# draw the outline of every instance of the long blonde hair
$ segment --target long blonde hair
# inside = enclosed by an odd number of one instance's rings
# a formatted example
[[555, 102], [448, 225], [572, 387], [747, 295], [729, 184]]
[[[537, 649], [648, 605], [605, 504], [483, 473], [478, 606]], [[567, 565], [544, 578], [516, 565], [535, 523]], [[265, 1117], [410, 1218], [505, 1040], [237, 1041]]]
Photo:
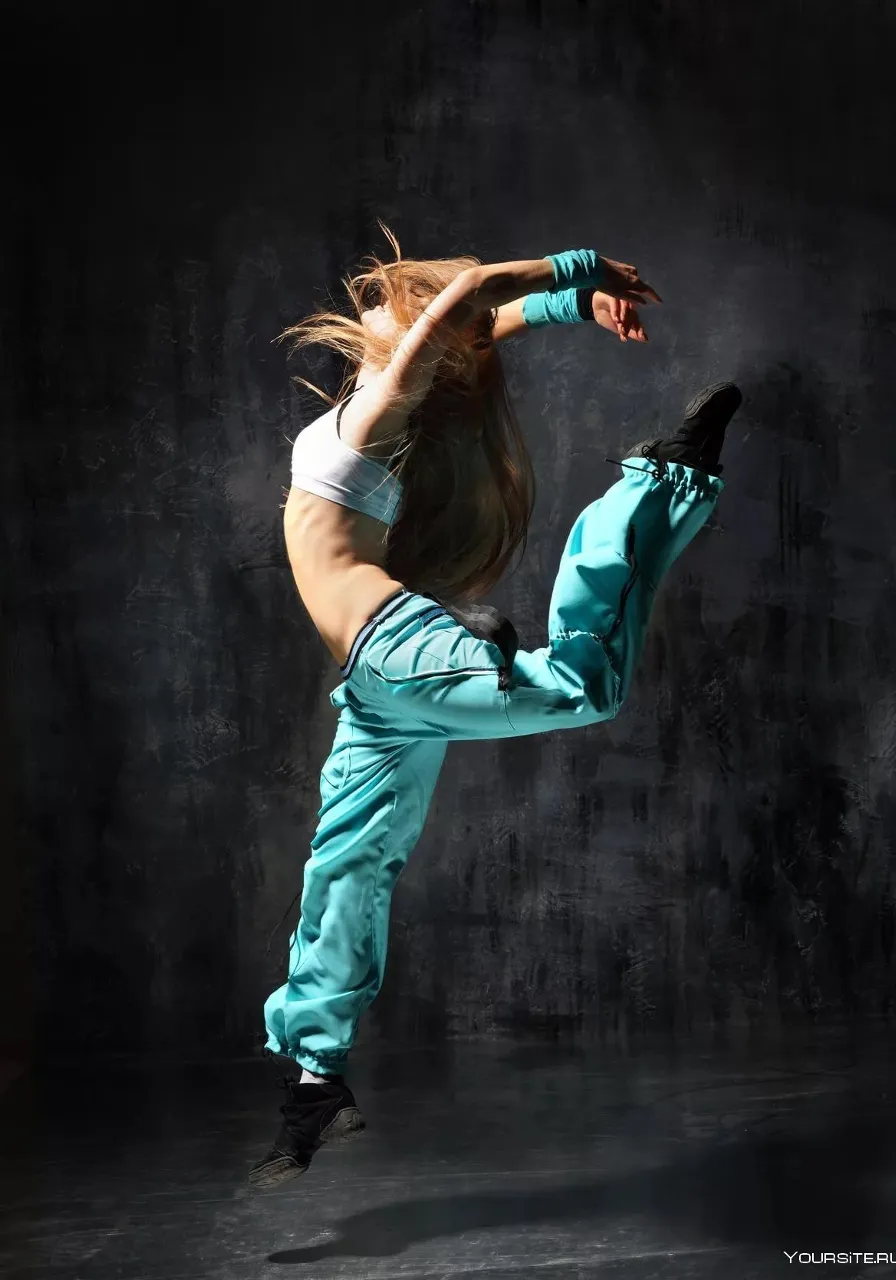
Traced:
[[[501, 364], [493, 339], [494, 313], [487, 313], [466, 330], [450, 333], [429, 394], [409, 418], [407, 430], [398, 442], [390, 467], [403, 484], [402, 505], [386, 541], [386, 570], [410, 590], [429, 593], [448, 603], [479, 598], [495, 585], [517, 551], [524, 548], [534, 501], [534, 476], [531, 461], [510, 401]], [[396, 256], [392, 263], [369, 256], [358, 274], [344, 281], [355, 316], [324, 310], [287, 329], [282, 337], [292, 342], [292, 349], [319, 343], [341, 354], [348, 364], [337, 401], [349, 391], [362, 364], [384, 370], [395, 347], [426, 306], [463, 270], [479, 263], [472, 256], [433, 260], [403, 260], [397, 238], [382, 226]], [[396, 331], [387, 335], [373, 334], [361, 322], [361, 313], [379, 304], [388, 304]], [[296, 379], [331, 404], [337, 402], [307, 379]]]

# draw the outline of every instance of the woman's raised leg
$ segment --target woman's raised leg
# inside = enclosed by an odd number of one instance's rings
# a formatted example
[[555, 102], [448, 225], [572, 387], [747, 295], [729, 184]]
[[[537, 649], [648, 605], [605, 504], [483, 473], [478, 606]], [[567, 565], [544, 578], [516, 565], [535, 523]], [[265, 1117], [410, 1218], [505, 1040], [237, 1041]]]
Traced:
[[496, 645], [475, 637], [422, 597], [410, 595], [392, 604], [356, 653], [342, 696], [391, 730], [411, 737], [468, 740], [519, 736], [608, 720], [616, 715], [628, 689], [643, 643], [655, 594], [665, 572], [707, 521], [724, 486], [719, 478], [673, 462], [659, 466], [648, 458], [633, 458], [611, 490], [580, 513], [567, 540], [552, 594], [546, 647], [516, 654], [508, 682], [499, 679], [504, 657]]

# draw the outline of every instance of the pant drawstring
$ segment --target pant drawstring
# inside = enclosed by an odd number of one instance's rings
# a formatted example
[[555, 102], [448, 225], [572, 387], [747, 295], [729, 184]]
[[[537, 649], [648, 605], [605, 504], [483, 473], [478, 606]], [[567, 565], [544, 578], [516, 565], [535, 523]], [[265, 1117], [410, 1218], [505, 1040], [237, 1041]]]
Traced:
[[[657, 480], [663, 479], [667, 471], [667, 465], [665, 461], [654, 459], [649, 459], [656, 463], [656, 469], [651, 472]], [[606, 457], [604, 461], [617, 465], [621, 467], [638, 471], [643, 471], [644, 469], [621, 461]]]

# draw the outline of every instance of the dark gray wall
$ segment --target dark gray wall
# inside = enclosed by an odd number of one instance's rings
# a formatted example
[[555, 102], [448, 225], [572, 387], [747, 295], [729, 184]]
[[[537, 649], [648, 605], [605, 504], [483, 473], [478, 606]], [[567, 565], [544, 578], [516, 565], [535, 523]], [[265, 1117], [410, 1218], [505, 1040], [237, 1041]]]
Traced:
[[[498, 594], [530, 646], [541, 643], [553, 568], [574, 514], [614, 478], [603, 457], [675, 411], [703, 381], [735, 376], [748, 397], [726, 453], [728, 487], [716, 523], [678, 565], [661, 597], [636, 689], [619, 720], [605, 729], [451, 750], [427, 832], [395, 896], [389, 977], [364, 1037], [573, 1030], [611, 1034], [888, 1012], [892, 977], [896, 727], [893, 642], [894, 437], [893, 8], [883, 3], [680, 3], [394, 1], [388, 6], [253, 4], [226, 18], [218, 6], [20, 13], [14, 38], [33, 96], [8, 102], [18, 180], [4, 209], [4, 588], [19, 846], [29, 861], [38, 1016], [44, 1049], [252, 1046], [261, 1034], [261, 1000], [283, 976], [285, 928], [267, 959], [264, 943], [299, 884], [317, 807], [317, 772], [329, 742], [334, 670], [296, 600], [283, 553], [278, 511], [292, 437], [315, 403], [291, 389], [278, 331], [324, 298], [362, 253], [384, 247], [375, 218], [391, 223], [410, 255], [530, 256], [583, 243], [636, 263], [667, 299], [644, 350], [587, 330], [536, 335], [507, 351], [510, 376], [537, 463], [541, 490], [526, 563]], [[333, 363], [313, 357], [312, 372], [336, 385]]]

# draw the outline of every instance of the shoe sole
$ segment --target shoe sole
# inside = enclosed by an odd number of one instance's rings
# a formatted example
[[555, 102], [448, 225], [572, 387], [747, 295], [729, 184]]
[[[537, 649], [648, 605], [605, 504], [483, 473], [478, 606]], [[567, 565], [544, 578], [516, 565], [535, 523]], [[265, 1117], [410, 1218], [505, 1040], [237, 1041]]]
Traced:
[[341, 1145], [353, 1141], [362, 1135], [366, 1127], [366, 1123], [358, 1107], [348, 1107], [339, 1112], [332, 1122], [320, 1134], [321, 1142], [331, 1145]]
[[248, 1177], [249, 1185], [258, 1190], [264, 1190], [276, 1187], [305, 1173], [309, 1166], [301, 1166], [289, 1157], [284, 1157], [272, 1162], [260, 1170], [250, 1170]]
[[723, 392], [733, 392], [736, 398], [736, 403], [731, 412], [731, 417], [742, 402], [742, 394], [737, 386], [730, 382], [723, 382], [709, 386], [695, 396], [685, 408], [683, 417], [685, 421], [698, 415], [700, 411], [713, 398]]
[[[257, 1170], [250, 1170], [248, 1180], [251, 1186], [259, 1190], [271, 1189], [296, 1178], [307, 1172], [309, 1165], [302, 1166], [290, 1157], [284, 1156]], [[366, 1127], [366, 1123], [359, 1109], [355, 1107], [348, 1107], [339, 1112], [331, 1123], [321, 1132], [320, 1141], [329, 1145], [343, 1145], [355, 1140], [362, 1135]]]

